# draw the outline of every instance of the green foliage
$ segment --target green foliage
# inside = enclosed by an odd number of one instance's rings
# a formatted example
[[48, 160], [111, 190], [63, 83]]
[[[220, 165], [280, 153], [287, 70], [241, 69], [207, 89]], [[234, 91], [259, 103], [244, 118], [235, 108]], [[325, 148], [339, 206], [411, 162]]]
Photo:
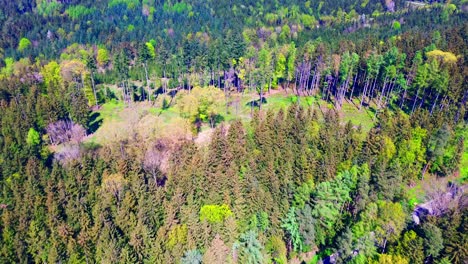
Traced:
[[186, 252], [182, 258], [180, 263], [183, 264], [201, 264], [202, 262], [202, 255], [199, 250], [193, 249], [195, 250], [190, 250]]
[[30, 40], [26, 38], [24, 38], [24, 37], [20, 39], [19, 43], [17, 48], [19, 52], [22, 52], [28, 49], [29, 49], [29, 48], [32, 44]]
[[140, 5], [140, 1], [138, 0], [110, 0], [108, 3], [108, 7], [110, 8], [114, 7], [118, 5], [124, 5], [128, 8], [126, 9], [135, 9]]
[[47, 17], [57, 15], [58, 12], [61, 8], [61, 3], [56, 1], [57, 0], [36, 0], [37, 4], [36, 9], [37, 7], [37, 13], [45, 17]]
[[149, 57], [153, 59], [156, 57], [155, 48], [153, 43], [151, 42], [146, 42], [145, 45], [148, 51]]
[[210, 223], [218, 223], [222, 222], [227, 218], [233, 214], [232, 212], [226, 204], [222, 204], [224, 205], [205, 205], [201, 207], [199, 215], [200, 221], [207, 221]]
[[336, 224], [341, 210], [345, 202], [351, 201], [350, 192], [354, 189], [355, 183], [353, 183], [352, 175], [349, 171], [345, 171], [337, 176], [335, 180], [331, 181], [323, 182], [317, 185], [315, 193], [313, 195], [313, 205], [312, 215], [317, 219], [316, 230], [317, 241], [323, 245], [325, 242], [325, 237], [330, 237], [334, 235], [335, 229], [335, 224]]
[[409, 231], [404, 233], [404, 234], [396, 246], [391, 248], [390, 252], [395, 255], [400, 255], [407, 258], [413, 263], [420, 263], [424, 262], [424, 247], [423, 243], [424, 243], [423, 239], [416, 234], [417, 233], [412, 230]]
[[192, 7], [188, 4], [184, 2], [177, 2], [171, 6], [171, 5], [166, 2], [165, 4], [164, 2], [163, 10], [167, 12], [172, 12], [180, 14], [188, 11], [192, 10]]
[[40, 136], [38, 132], [33, 128], [30, 128], [28, 132], [26, 141], [29, 146], [35, 146], [39, 144], [40, 142]]
[[[423, 9], [407, 10], [403, 2], [395, 1], [395, 12], [391, 12], [393, 1], [264, 1], [259, 4], [236, 0], [179, 1], [131, 0], [90, 1], [4, 1], [0, 14], [0, 58], [5, 61], [0, 72], [0, 179], [5, 183], [0, 189], [0, 260], [7, 263], [175, 263], [282, 263], [306, 261], [317, 250], [313, 263], [335, 252], [339, 262], [358, 263], [402, 263], [445, 262], [462, 263], [466, 258], [465, 204], [461, 203], [437, 217], [421, 218], [421, 225], [412, 225], [410, 217], [414, 200], [424, 204], [423, 193], [403, 193], [408, 185], [424, 186], [419, 177], [422, 171], [455, 178], [459, 166], [461, 175], [466, 175], [466, 149], [459, 124], [466, 121], [465, 56], [466, 27], [460, 0], [445, 5], [429, 4]], [[49, 147], [51, 124], [69, 119], [88, 127], [92, 134], [82, 142]], [[259, 94], [264, 102], [258, 112], [253, 109]], [[104, 103], [94, 113], [96, 98]], [[285, 113], [279, 109], [295, 104]], [[212, 131], [224, 119], [225, 123]]]
[[97, 54], [97, 61], [98, 65], [102, 67], [106, 66], [110, 59], [109, 56], [108, 51], [104, 48], [99, 48]]
[[183, 117], [188, 118], [194, 123], [198, 121], [207, 121], [213, 118], [219, 113], [218, 110], [222, 103], [224, 98], [224, 93], [220, 90], [214, 87], [210, 86], [205, 88], [197, 87], [193, 88], [190, 92], [191, 93], [183, 92], [178, 93], [176, 99], [178, 102], [177, 106], [178, 106], [179, 111]]
[[61, 68], [60, 70], [60, 65], [55, 61], [51, 61], [41, 69], [41, 73], [44, 79], [44, 81], [45, 85], [49, 88], [55, 88], [55, 89], [59, 88], [62, 84], [62, 78], [60, 74]]
[[424, 235], [424, 242], [426, 255], [433, 256], [431, 257], [437, 258], [439, 255], [440, 251], [444, 248], [443, 244], [443, 240], [441, 230], [436, 226], [432, 224], [428, 223], [424, 223], [422, 227]]
[[172, 228], [168, 234], [167, 243], [166, 241], [168, 248], [172, 248], [178, 244], [185, 244], [187, 241], [187, 231], [188, 233], [187, 225], [183, 224], [181, 225], [177, 225]]
[[75, 6], [71, 6], [66, 9], [65, 13], [69, 16], [74, 20], [78, 20], [83, 18], [83, 17], [91, 14], [97, 11], [96, 10], [95, 8], [89, 8], [85, 6], [81, 5], [77, 5]]
[[240, 236], [240, 240], [233, 244], [233, 250], [237, 254], [239, 263], [257, 264], [264, 263], [264, 257], [262, 251], [263, 247], [257, 238], [257, 234], [253, 231], [248, 231]]
[[279, 264], [287, 264], [287, 249], [285, 244], [282, 238], [277, 236], [272, 236], [268, 242], [266, 246], [267, 253], [268, 251], [272, 257], [273, 261], [274, 261]]
[[5, 58], [5, 65], [0, 71], [0, 79], [10, 77], [13, 73], [13, 68], [14, 62], [13, 58]]
[[378, 204], [378, 217], [376, 220], [376, 237], [383, 246], [387, 240], [390, 241], [396, 241], [405, 227], [406, 215], [401, 204], [400, 203], [396, 203], [380, 201]]
[[302, 240], [301, 236], [299, 232], [299, 225], [296, 219], [295, 211], [295, 207], [291, 207], [286, 216], [286, 218], [281, 222], [283, 222], [281, 226], [286, 232], [288, 239], [292, 243], [294, 251], [299, 252], [303, 251], [302, 250]]

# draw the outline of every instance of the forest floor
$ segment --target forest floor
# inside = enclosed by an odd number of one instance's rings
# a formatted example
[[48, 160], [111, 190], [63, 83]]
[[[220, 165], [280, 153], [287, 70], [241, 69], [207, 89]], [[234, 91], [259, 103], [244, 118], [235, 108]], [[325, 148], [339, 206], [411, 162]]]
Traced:
[[[86, 142], [100, 145], [121, 140], [138, 135], [144, 139], [152, 139], [161, 137], [182, 138], [196, 138], [193, 134], [192, 127], [188, 119], [181, 117], [175, 102], [168, 109], [162, 109], [161, 99], [154, 102], [137, 102], [126, 105], [122, 102], [115, 100], [104, 104], [96, 111], [92, 112], [91, 134], [87, 137]], [[303, 107], [317, 109], [320, 116], [334, 108], [333, 104], [313, 96], [303, 96], [299, 97], [291, 93], [287, 93], [283, 90], [272, 90], [272, 93], [265, 93], [265, 98], [261, 108], [266, 111], [271, 110], [275, 112], [281, 109], [286, 110], [292, 103], [299, 102]], [[251, 119], [252, 108], [251, 102], [259, 101], [258, 94], [254, 93], [231, 94], [227, 100], [229, 105], [226, 109], [226, 102], [221, 102], [216, 110], [221, 116], [221, 120], [227, 122], [238, 119], [248, 123]], [[344, 123], [350, 121], [356, 126], [361, 125], [364, 132], [370, 131], [374, 123], [374, 112], [372, 107], [359, 110], [358, 103], [345, 100], [339, 113]], [[198, 141], [205, 142], [202, 138], [209, 138], [211, 128], [209, 124], [204, 124], [198, 137], [203, 137]]]

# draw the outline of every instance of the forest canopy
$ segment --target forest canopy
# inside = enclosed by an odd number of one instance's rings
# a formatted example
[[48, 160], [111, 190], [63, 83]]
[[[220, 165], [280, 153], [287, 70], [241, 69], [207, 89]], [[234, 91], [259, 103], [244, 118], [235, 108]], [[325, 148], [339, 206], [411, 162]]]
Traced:
[[468, 178], [467, 76], [468, 8], [466, 1], [383, 1], [213, 0], [199, 1], [121, 0], [91, 1], [25, 0], [0, 2], [0, 263], [396, 263], [466, 263], [468, 243], [466, 182]]

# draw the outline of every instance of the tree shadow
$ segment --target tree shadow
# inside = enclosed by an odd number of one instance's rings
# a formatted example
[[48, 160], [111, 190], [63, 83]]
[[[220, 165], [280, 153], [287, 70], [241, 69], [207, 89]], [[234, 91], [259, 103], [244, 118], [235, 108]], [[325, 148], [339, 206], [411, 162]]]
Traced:
[[254, 100], [251, 101], [246, 104], [246, 106], [253, 107], [260, 107], [261, 103], [262, 105], [267, 103], [267, 101], [265, 97], [264, 96], [260, 102], [260, 99]]
[[94, 142], [84, 142], [82, 145], [83, 148], [88, 151], [93, 151], [98, 149], [102, 146], [98, 143]]
[[102, 124], [103, 120], [100, 113], [98, 112], [94, 112], [90, 115], [88, 123], [88, 128], [87, 133], [90, 134], [91, 134], [97, 131], [97, 130]]
[[216, 127], [216, 126], [224, 121], [225, 121], [225, 120], [224, 116], [223, 116], [219, 114], [213, 114], [215, 115], [211, 115], [209, 119], [210, 126], [213, 128]]

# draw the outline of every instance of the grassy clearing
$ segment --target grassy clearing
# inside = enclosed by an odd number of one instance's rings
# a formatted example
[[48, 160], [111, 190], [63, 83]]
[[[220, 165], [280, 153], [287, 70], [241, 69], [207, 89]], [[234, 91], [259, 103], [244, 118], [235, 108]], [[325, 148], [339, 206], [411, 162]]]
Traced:
[[347, 102], [343, 104], [342, 108], [343, 118], [342, 116], [343, 122], [347, 122], [350, 121], [355, 125], [361, 125], [362, 127], [363, 131], [368, 132], [374, 125], [374, 113], [368, 109], [366, 108], [362, 108], [360, 112], [357, 106], [359, 105], [348, 101]]
[[111, 101], [102, 105], [101, 109], [98, 111], [96, 111], [100, 114], [100, 118], [106, 121], [109, 120], [115, 120], [119, 118], [119, 114], [117, 114], [123, 110], [125, 106], [122, 102], [114, 100]]
[[[134, 103], [130, 105], [125, 105], [121, 102], [117, 101], [113, 101], [103, 104], [100, 110], [95, 113], [99, 114], [94, 121], [96, 124], [100, 123], [100, 127], [86, 141], [95, 144], [103, 144], [124, 139], [136, 134], [144, 138], [153, 138], [167, 136], [192, 137], [193, 135], [189, 120], [181, 117], [177, 106], [177, 102], [173, 102], [169, 108], [162, 109], [162, 97], [152, 104], [147, 102]], [[281, 109], [285, 110], [292, 104], [297, 102], [306, 108], [312, 107], [318, 109], [320, 113], [328, 110], [333, 109], [333, 105], [316, 97], [310, 96], [297, 97], [295, 94], [287, 94], [283, 91], [276, 91], [270, 94], [265, 94], [266, 103], [262, 104], [262, 109], [266, 111], [271, 110], [276, 112]], [[222, 121], [227, 122], [238, 119], [248, 123], [251, 119], [251, 113], [252, 109], [250, 102], [259, 100], [258, 94], [253, 93], [249, 94], [234, 94], [229, 97], [229, 106], [227, 109], [225, 101], [219, 103], [216, 112], [220, 114]], [[374, 123], [372, 112], [364, 109], [360, 112], [355, 105], [349, 102], [344, 102], [341, 114], [344, 123], [350, 121], [355, 125], [362, 125], [364, 131], [368, 132]], [[206, 124], [202, 127], [202, 131], [206, 131], [212, 129]]]

